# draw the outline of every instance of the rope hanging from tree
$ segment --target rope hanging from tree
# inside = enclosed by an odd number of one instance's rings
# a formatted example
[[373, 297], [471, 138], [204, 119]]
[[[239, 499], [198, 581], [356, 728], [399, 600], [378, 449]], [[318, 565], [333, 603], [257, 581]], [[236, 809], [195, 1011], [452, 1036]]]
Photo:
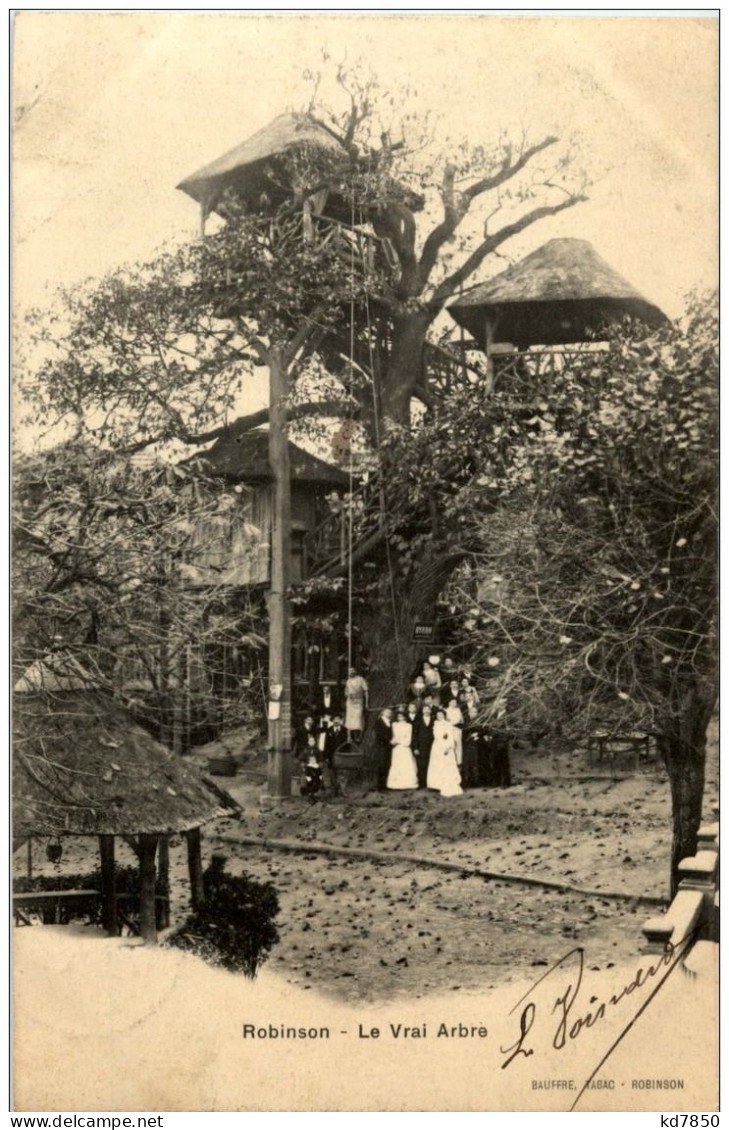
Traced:
[[[351, 212], [350, 274], [350, 312], [348, 374], [350, 398], [349, 417], [349, 478], [347, 575], [348, 579], [348, 614], [347, 637], [348, 671], [353, 665], [353, 540], [354, 502], [353, 498], [354, 462], [353, 449], [354, 427], [352, 415], [352, 388], [354, 379], [355, 359], [355, 258], [356, 222], [357, 218], [353, 190]], [[380, 446], [381, 442], [378, 395], [372, 340], [372, 323], [367, 282], [367, 254], [362, 252], [362, 267], [364, 283], [366, 330], [373, 398], [375, 437], [380, 473], [379, 507], [381, 525], [385, 525], [387, 512]], [[400, 682], [404, 683], [404, 676], [391, 549], [389, 539], [386, 535], [385, 543], [392, 613]], [[361, 228], [365, 222], [360, 207], [359, 222]]]

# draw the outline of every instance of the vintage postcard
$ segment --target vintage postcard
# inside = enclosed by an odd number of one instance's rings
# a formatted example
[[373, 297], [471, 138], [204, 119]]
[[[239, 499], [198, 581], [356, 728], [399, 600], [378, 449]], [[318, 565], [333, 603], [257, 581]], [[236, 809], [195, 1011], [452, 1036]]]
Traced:
[[718, 1126], [718, 475], [717, 153], [718, 19], [711, 14], [276, 13], [52, 11], [16, 12], [13, 28], [13, 1109], [22, 1112], [136, 1112], [129, 1125], [158, 1125], [159, 1111], [707, 1112], [693, 1125]]

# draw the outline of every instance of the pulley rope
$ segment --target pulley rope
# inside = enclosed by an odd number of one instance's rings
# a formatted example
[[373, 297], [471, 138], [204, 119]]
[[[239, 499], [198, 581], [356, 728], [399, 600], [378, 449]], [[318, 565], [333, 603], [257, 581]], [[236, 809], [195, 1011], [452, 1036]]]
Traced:
[[[351, 210], [350, 278], [351, 293], [350, 298], [349, 354], [348, 367], [350, 400], [349, 417], [349, 478], [347, 572], [347, 647], [348, 671], [353, 665], [353, 571], [354, 471], [352, 397], [355, 363], [355, 260], [356, 226], [355, 194], [353, 189], [352, 193]], [[372, 322], [367, 281], [367, 254], [363, 250], [362, 261], [365, 301], [366, 331], [373, 396], [375, 438], [378, 457], [380, 482], [379, 490], [381, 519], [386, 525], [387, 515], [385, 490], [381, 454], [381, 438], [379, 416], [380, 408], [375, 370], [372, 337]], [[404, 683], [404, 674], [390, 540], [385, 530], [385, 542], [389, 584], [400, 685]], [[360, 227], [365, 223], [360, 207]]]
[[[380, 506], [383, 523], [386, 523], [387, 517], [385, 486], [380, 447], [380, 439], [378, 389], [375, 375], [374, 356], [372, 342], [370, 308], [368, 291], [365, 286], [365, 304], [367, 327], [367, 334], [370, 368], [372, 382], [376, 445], [378, 454], [380, 481]], [[385, 542], [394, 631], [400, 684], [404, 684], [404, 678], [399, 629], [399, 621], [394, 583], [394, 575], [389, 536], [385, 530]]]
[[355, 224], [355, 198], [353, 189], [351, 207], [352, 229], [350, 247], [350, 325], [349, 386], [350, 403], [349, 408], [349, 511], [348, 534], [348, 623], [347, 638], [348, 676], [353, 664], [353, 498], [353, 442], [352, 391], [354, 375], [355, 319], [355, 244], [354, 230]]

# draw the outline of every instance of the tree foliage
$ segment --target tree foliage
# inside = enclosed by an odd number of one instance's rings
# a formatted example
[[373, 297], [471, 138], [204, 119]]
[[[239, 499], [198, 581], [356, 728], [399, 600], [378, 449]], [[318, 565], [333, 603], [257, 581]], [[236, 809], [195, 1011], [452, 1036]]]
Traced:
[[415, 577], [433, 534], [428, 511], [434, 504], [438, 519], [438, 551], [464, 558], [446, 590], [453, 623], [483, 681], [484, 712], [490, 723], [513, 732], [556, 732], [581, 740], [595, 733], [646, 730], [657, 735], [674, 791], [674, 862], [692, 851], [701, 811], [706, 733], [717, 695], [718, 503], [718, 327], [715, 297], [692, 298], [685, 319], [654, 332], [627, 322], [611, 331], [608, 349], [567, 354], [542, 374], [529, 353], [506, 364], [493, 392], [452, 401], [411, 440], [397, 436], [390, 461], [413, 500], [394, 539], [403, 575]]
[[247, 595], [230, 588], [230, 577], [256, 549], [256, 532], [245, 523], [244, 496], [228, 496], [219, 480], [208, 479], [186, 466], [142, 465], [80, 445], [62, 445], [48, 452], [20, 460], [16, 466], [13, 575], [16, 680], [32, 662], [62, 650], [73, 655], [99, 685], [125, 697], [128, 703], [153, 730], [170, 740], [174, 713], [183, 710], [183, 684], [192, 726], [215, 729], [224, 716], [229, 726], [240, 722], [250, 710], [249, 693], [240, 685], [234, 693], [215, 678], [221, 648], [262, 649], [261, 615]]

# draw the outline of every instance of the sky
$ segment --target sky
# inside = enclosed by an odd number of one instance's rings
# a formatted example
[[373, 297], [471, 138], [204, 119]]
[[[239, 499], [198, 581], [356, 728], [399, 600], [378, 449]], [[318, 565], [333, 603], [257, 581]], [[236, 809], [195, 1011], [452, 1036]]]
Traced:
[[581, 136], [580, 160], [594, 179], [588, 202], [535, 226], [503, 248], [515, 260], [553, 237], [585, 238], [650, 301], [677, 317], [689, 288], [714, 286], [717, 275], [718, 21], [709, 17], [566, 16], [286, 14], [23, 11], [16, 17], [13, 66], [14, 140], [13, 199], [15, 306], [20, 313], [29, 305], [51, 303], [54, 289], [150, 256], [163, 243], [196, 236], [197, 205], [174, 187], [182, 178], [246, 138], [280, 112], [300, 105], [303, 68], [318, 66], [322, 47], [335, 59], [361, 57], [387, 85], [393, 78], [418, 88], [417, 107], [442, 114], [444, 130], [487, 144], [505, 127], [540, 135]]

